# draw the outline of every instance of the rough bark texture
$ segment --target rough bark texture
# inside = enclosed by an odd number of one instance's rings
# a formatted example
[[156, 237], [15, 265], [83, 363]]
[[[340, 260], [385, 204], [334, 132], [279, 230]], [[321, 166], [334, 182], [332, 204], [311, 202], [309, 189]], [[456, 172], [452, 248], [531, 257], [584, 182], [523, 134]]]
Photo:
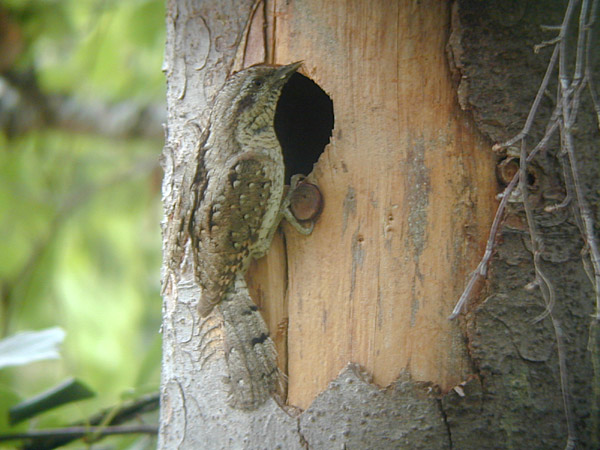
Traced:
[[439, 392], [431, 383], [413, 382], [409, 374], [403, 373], [384, 391], [369, 383], [370, 379], [365, 379], [359, 367], [350, 364], [314, 401], [311, 405], [300, 417], [300, 430], [309, 447], [321, 449], [336, 448], [340, 446], [350, 449], [372, 448], [377, 449], [403, 448], [410, 449], [451, 449], [451, 443], [444, 416], [437, 398]]
[[[547, 320], [531, 325], [531, 319], [544, 309], [536, 293], [522, 289], [534, 277], [521, 211], [514, 209], [504, 225], [485, 300], [474, 299], [460, 324], [446, 320], [482, 250], [495, 205], [496, 184], [490, 143], [508, 138], [521, 127], [547, 63], [548, 54], [533, 55], [531, 46], [551, 36], [540, 32], [539, 23], [560, 23], [564, 8], [562, 1], [512, 2], [513, 11], [500, 2], [459, 2], [451, 16], [451, 4], [437, 1], [361, 2], [304, 0], [269, 3], [170, 1], [165, 69], [167, 75], [169, 123], [163, 161], [165, 180], [164, 350], [160, 448], [562, 448], [566, 436], [553, 331]], [[298, 236], [286, 226], [267, 256], [255, 264], [248, 277], [255, 300], [260, 303], [278, 349], [281, 367], [289, 376], [289, 403], [306, 410], [292, 417], [272, 400], [252, 414], [227, 408], [222, 378], [227, 375], [216, 332], [213, 357], [198, 352], [204, 338], [195, 306], [200, 292], [192, 281], [185, 243], [174, 239], [190, 182], [189, 167], [211, 98], [230, 70], [264, 60], [277, 64], [304, 59], [303, 73], [319, 84], [333, 100], [335, 116], [333, 137], [310, 177], [323, 191], [326, 207], [311, 237]], [[544, 258], [560, 290], [557, 309], [568, 346], [568, 362], [580, 448], [597, 448], [598, 411], [593, 386], [596, 381], [585, 345], [592, 306], [589, 283], [581, 267], [579, 232], [565, 213], [546, 221]], [[598, 159], [592, 121], [585, 117], [579, 138], [590, 203], [597, 200]], [[536, 162], [532, 176], [543, 204], [543, 193], [561, 188], [555, 162], [551, 156]], [[447, 41], [451, 63], [446, 60]]]
[[[524, 213], [518, 205], [510, 211], [501, 230], [496, 257], [492, 263], [489, 296], [471, 309], [466, 321], [469, 349], [479, 376], [465, 385], [465, 398], [452, 391], [443, 401], [454, 445], [458, 448], [492, 448], [496, 442], [503, 448], [563, 448], [567, 434], [565, 413], [561, 395], [555, 333], [549, 318], [535, 324], [531, 321], [545, 309], [539, 291], [529, 291], [523, 288], [534, 279], [532, 256]], [[452, 62], [457, 68], [459, 100], [463, 108], [472, 112], [478, 127], [495, 142], [501, 142], [515, 135], [522, 127], [544, 74], [552, 49], [548, 48], [535, 55], [533, 46], [554, 37], [556, 31], [543, 31], [540, 25], [559, 25], [565, 12], [566, 1], [549, 1], [493, 2], [460, 1], [455, 6], [450, 44]], [[599, 413], [598, 399], [594, 393], [600, 381], [592, 371], [592, 354], [587, 350], [589, 328], [594, 307], [591, 285], [583, 270], [580, 253], [583, 244], [570, 208], [551, 214], [543, 212], [543, 206], [558, 202], [565, 193], [556, 157], [558, 142], [556, 138], [547, 153], [535, 159], [531, 167], [531, 189], [544, 246], [542, 262], [557, 291], [555, 316], [564, 334], [569, 384], [571, 390], [578, 448], [598, 448]], [[599, 132], [593, 118], [591, 106], [587, 98], [581, 108], [577, 136], [578, 166], [582, 173], [584, 189], [591, 205], [599, 205], [598, 178], [600, 174]], [[543, 101], [539, 119], [532, 130], [530, 143], [539, 140], [554, 106], [550, 94]], [[555, 80], [548, 91], [554, 93], [557, 85]], [[595, 209], [596, 224], [599, 216]]]

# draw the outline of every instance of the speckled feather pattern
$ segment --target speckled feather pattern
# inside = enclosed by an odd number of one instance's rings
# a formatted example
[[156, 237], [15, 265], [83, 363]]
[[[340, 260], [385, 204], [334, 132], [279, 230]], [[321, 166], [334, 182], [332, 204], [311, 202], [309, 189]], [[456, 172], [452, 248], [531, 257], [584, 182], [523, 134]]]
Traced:
[[218, 307], [223, 317], [223, 324], [225, 333], [224, 350], [229, 372], [229, 376], [226, 381], [229, 391], [229, 405], [237, 409], [248, 410], [254, 410], [261, 405], [271, 396], [282, 391], [283, 385], [283, 377], [278, 368], [276, 362], [277, 355], [273, 341], [269, 336], [269, 332], [256, 306], [250, 298], [243, 277], [239, 273], [233, 287], [225, 295]]
[[281, 148], [275, 134], [274, 123], [275, 110], [282, 87], [297, 68], [298, 64], [278, 67], [261, 65], [248, 68], [231, 77], [217, 96], [211, 114], [209, 126], [202, 142], [192, 192], [193, 206], [189, 223], [193, 249], [195, 280], [202, 290], [198, 305], [199, 314], [204, 318], [211, 313], [216, 305], [223, 318], [225, 357], [229, 371], [228, 381], [230, 406], [240, 409], [255, 409], [277, 390], [281, 379], [276, 363], [276, 352], [265, 323], [249, 295], [244, 278], [245, 273], [252, 259], [262, 257], [269, 248], [274, 233], [281, 219], [284, 190], [284, 166]]

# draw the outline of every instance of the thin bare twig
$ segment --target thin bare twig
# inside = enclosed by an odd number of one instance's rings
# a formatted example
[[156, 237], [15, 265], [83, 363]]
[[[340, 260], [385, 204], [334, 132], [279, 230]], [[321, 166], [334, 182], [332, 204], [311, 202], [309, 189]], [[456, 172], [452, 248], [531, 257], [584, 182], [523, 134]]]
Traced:
[[[559, 75], [561, 82], [563, 110], [563, 125], [561, 129], [561, 139], [562, 147], [568, 157], [571, 179], [577, 208], [575, 212], [579, 218], [577, 222], [586, 246], [589, 250], [589, 255], [593, 271], [593, 279], [591, 279], [595, 294], [595, 320], [600, 320], [600, 251], [594, 231], [593, 217], [586, 198], [583, 192], [582, 185], [576, 161], [572, 128], [577, 117], [580, 95], [585, 85], [585, 79], [581, 80], [584, 64], [577, 61], [572, 85], [568, 83], [568, 78], [564, 75]], [[589, 4], [588, 0], [584, 0], [580, 14], [577, 59], [584, 57], [583, 47], [587, 47], [586, 42], [592, 39], [591, 28], [587, 28]], [[569, 103], [569, 97], [572, 93], [573, 99]], [[594, 7], [598, 4], [595, 0]]]
[[36, 430], [20, 433], [12, 433], [0, 435], [0, 441], [21, 440], [48, 438], [59, 439], [68, 438], [75, 439], [84, 437], [92, 434], [98, 436], [120, 435], [131, 434], [145, 434], [156, 435], [159, 428], [155, 425], [128, 425], [126, 426], [79, 426], [41, 430]]
[[592, 103], [596, 116], [598, 128], [600, 129], [600, 100], [596, 91], [594, 80], [592, 74], [592, 51], [591, 53], [593, 38], [592, 30], [597, 16], [598, 4], [598, 0], [593, 0], [589, 16], [589, 20], [586, 25], [587, 33], [585, 64], [585, 74]]
[[565, 39], [569, 26], [570, 21], [576, 5], [580, 1], [576, 0], [569, 0], [559, 34], [561, 39], [558, 45], [559, 49], [559, 82], [564, 88], [569, 82], [566, 68], [567, 44], [567, 40]]
[[493, 221], [490, 231], [484, 254], [476, 269], [471, 273], [466, 286], [460, 298], [456, 304], [452, 312], [448, 318], [453, 319], [459, 315], [464, 305], [468, 299], [475, 284], [479, 277], [485, 277], [487, 273], [487, 266], [492, 256], [498, 229], [506, 206], [514, 188], [517, 184], [519, 177], [517, 173], [507, 186], [502, 194], [502, 198]]
[[558, 58], [558, 46], [555, 47], [542, 82], [531, 107], [523, 129], [515, 136], [511, 139], [503, 143], [494, 145], [492, 150], [497, 151], [506, 148], [518, 142], [526, 136], [528, 135], [539, 108], [539, 106], [543, 97]]
[[569, 388], [568, 375], [568, 371], [566, 359], [566, 351], [564, 343], [564, 334], [558, 320], [556, 320], [553, 313], [550, 313], [551, 322], [553, 326], [556, 342], [558, 360], [559, 364], [560, 384], [563, 403], [563, 408], [565, 412], [565, 416], [567, 423], [567, 440], [565, 446], [565, 450], [571, 450], [575, 448], [576, 440], [575, 427], [571, 403], [571, 396]]
[[578, 35], [578, 40], [576, 50], [576, 54], [575, 69], [573, 78], [573, 82], [577, 87], [583, 78], [584, 66], [584, 52], [586, 48], [585, 41], [587, 35], [586, 31], [587, 21], [587, 12], [589, 8], [589, 0], [583, 0], [583, 1], [580, 13]]
[[519, 174], [519, 187], [521, 192], [522, 200], [528, 226], [532, 250], [534, 257], [534, 266], [536, 277], [535, 284], [539, 286], [544, 298], [546, 306], [545, 311], [534, 320], [537, 321], [541, 320], [551, 312], [555, 302], [555, 293], [553, 285], [544, 272], [541, 267], [540, 260], [540, 256], [543, 250], [543, 242], [541, 237], [538, 232], [532, 208], [528, 198], [527, 173], [527, 161], [528, 155], [526, 149], [526, 141], [522, 138], [521, 143]]
[[549, 316], [554, 329], [559, 364], [560, 384], [567, 427], [567, 438], [566, 449], [574, 448], [576, 438], [568, 377], [568, 372], [562, 328], [553, 313], [556, 297], [554, 286], [550, 279], [541, 268], [541, 256], [543, 249], [543, 240], [538, 231], [532, 207], [528, 198], [527, 176], [526, 169], [527, 154], [525, 138], [521, 142], [520, 166], [519, 171], [520, 187], [524, 209], [528, 226], [533, 256], [534, 268], [536, 277], [535, 283], [539, 288], [545, 304], [545, 310], [535, 318], [534, 323]]
[[[83, 420], [72, 423], [67, 426], [50, 430], [32, 430], [33, 433], [40, 433], [39, 437], [28, 432], [26, 441], [20, 448], [24, 450], [47, 450], [64, 446], [70, 442], [83, 437], [89, 442], [95, 442], [107, 434], [104, 430], [119, 430], [118, 425], [122, 425], [121, 430], [127, 430], [123, 423], [133, 420], [139, 420], [140, 415], [159, 409], [159, 392], [144, 395], [136, 399], [102, 410]], [[63, 433], [64, 430], [74, 431], [74, 433]], [[79, 430], [86, 430], [83, 434], [76, 432]]]

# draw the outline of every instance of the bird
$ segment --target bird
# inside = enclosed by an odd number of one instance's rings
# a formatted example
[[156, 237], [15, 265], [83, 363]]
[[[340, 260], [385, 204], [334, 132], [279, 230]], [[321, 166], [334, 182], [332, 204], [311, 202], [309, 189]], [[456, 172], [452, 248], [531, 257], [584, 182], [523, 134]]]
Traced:
[[[268, 250], [275, 231], [284, 215], [302, 234], [309, 234], [313, 228], [301, 225], [290, 212], [284, 183], [285, 169], [282, 150], [275, 131], [274, 122], [277, 105], [282, 89], [303, 62], [296, 62], [282, 66], [259, 64], [242, 70], [229, 77], [215, 98], [200, 151], [193, 186], [193, 205], [190, 232], [195, 258], [194, 271], [196, 281], [203, 290], [198, 305], [199, 314], [205, 318], [233, 285], [237, 274], [246, 272], [251, 261], [262, 257]], [[298, 177], [292, 177], [292, 184], [297, 184]]]

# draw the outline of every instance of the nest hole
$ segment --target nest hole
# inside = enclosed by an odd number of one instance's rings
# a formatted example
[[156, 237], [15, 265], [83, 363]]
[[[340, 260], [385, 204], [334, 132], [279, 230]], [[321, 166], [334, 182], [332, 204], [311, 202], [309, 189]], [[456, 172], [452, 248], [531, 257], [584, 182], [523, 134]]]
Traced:
[[[496, 168], [496, 173], [498, 181], [500, 182], [502, 186], [507, 186], [515, 175], [519, 172], [520, 163], [518, 157], [509, 156], [500, 160]], [[527, 183], [528, 187], [533, 188], [537, 187], [538, 181], [538, 177], [535, 168], [531, 167], [527, 167], [526, 171], [527, 177]]]
[[299, 73], [295, 73], [286, 84], [283, 89], [277, 105], [274, 124], [277, 136], [282, 148], [286, 171], [284, 175], [288, 185], [292, 175], [297, 174], [308, 175], [330, 141], [334, 124], [333, 101], [314, 81]]

